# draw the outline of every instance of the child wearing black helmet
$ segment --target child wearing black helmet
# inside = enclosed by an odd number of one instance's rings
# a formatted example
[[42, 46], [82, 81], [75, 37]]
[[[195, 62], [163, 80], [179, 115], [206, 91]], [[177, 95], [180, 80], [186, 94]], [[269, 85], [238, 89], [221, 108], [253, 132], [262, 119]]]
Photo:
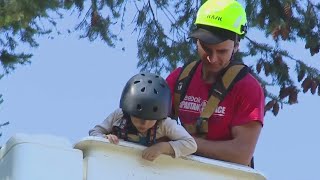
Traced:
[[[139, 73], [131, 78], [126, 84], [121, 95], [120, 108], [111, 113], [101, 124], [97, 125], [91, 130], [89, 131], [89, 135], [94, 136], [106, 137], [111, 143], [118, 144], [119, 138], [124, 140], [141, 144], [149, 147], [144, 150], [142, 154], [142, 158], [152, 161], [157, 158], [160, 154], [166, 154], [176, 158], [181, 156], [185, 156], [194, 153], [197, 148], [194, 138], [176, 121], [169, 118], [171, 107], [171, 97], [170, 90], [165, 80], [156, 74], [148, 73]], [[170, 141], [157, 142], [160, 138], [166, 138]]]

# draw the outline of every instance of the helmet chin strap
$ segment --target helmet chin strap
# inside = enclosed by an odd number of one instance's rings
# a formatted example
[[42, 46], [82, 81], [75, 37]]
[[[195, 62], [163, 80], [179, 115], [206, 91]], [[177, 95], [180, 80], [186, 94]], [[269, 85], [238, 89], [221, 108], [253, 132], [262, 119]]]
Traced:
[[235, 42], [233, 51], [232, 52], [231, 57], [230, 57], [228, 66], [224, 67], [220, 72], [224, 72], [226, 69], [230, 64], [233, 60], [234, 54], [235, 54], [236, 42]]
[[[232, 54], [229, 61], [231, 62], [233, 59], [235, 53], [235, 49], [237, 45], [238, 42], [234, 41], [234, 48], [232, 52]], [[237, 37], [236, 40], [238, 39]]]
[[233, 59], [234, 53], [235, 55], [234, 49], [233, 51], [229, 61], [231, 62]]

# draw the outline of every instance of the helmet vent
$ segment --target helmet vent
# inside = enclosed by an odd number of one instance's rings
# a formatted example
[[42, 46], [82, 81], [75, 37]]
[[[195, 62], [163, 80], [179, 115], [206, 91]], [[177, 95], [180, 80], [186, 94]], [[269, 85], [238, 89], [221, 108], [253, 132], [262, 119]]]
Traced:
[[139, 103], [137, 106], [137, 110], [140, 111], [142, 111], [142, 107]]
[[153, 112], [157, 112], [158, 111], [158, 107], [156, 106], [153, 107]]
[[146, 75], [142, 73], [141, 75], [144, 76]]
[[145, 88], [146, 89], [144, 86], [141, 90], [141, 92], [145, 92]]
[[159, 76], [157, 75], [154, 77], [159, 78]]
[[136, 84], [140, 82], [139, 80], [135, 81], [134, 80], [134, 84]]
[[148, 83], [151, 84], [152, 82], [152, 80], [148, 80]]
[[158, 94], [158, 92], [155, 88], [154, 90], [154, 94]]
[[162, 83], [159, 84], [164, 88], [165, 88], [165, 85]]

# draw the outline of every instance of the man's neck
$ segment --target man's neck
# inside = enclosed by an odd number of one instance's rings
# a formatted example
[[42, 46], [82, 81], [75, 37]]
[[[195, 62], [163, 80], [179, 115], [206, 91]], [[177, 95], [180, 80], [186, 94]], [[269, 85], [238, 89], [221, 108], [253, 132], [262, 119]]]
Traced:
[[202, 73], [202, 78], [206, 83], [211, 84], [215, 82], [216, 82], [217, 76], [218, 78], [219, 73], [211, 72], [207, 69], [206, 68], [205, 66], [202, 66], [202, 70], [201, 75]]

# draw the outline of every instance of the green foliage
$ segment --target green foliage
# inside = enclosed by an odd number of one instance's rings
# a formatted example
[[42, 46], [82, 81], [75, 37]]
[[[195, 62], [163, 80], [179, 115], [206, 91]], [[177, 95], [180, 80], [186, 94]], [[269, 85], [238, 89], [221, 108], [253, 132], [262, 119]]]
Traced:
[[62, 7], [58, 0], [42, 1], [44, 0], [0, 0], [0, 43], [1, 47], [0, 52], [0, 61], [3, 68], [3, 73], [8, 73], [13, 70], [14, 70], [17, 64], [25, 64], [30, 63], [31, 54], [21, 53], [16, 52], [16, 48], [20, 43], [29, 45], [31, 47], [36, 47], [39, 45], [36, 41], [34, 36], [39, 35], [49, 34], [52, 30], [49, 28], [45, 28], [41, 20], [47, 20], [51, 25], [55, 26], [56, 24], [53, 18], [49, 16], [49, 12], [53, 12], [57, 10]]
[[[117, 42], [123, 39], [120, 32], [130, 23], [136, 26], [134, 30], [138, 35], [137, 42], [138, 50], [137, 55], [139, 60], [138, 67], [143, 71], [153, 71], [159, 73], [165, 71], [171, 71], [185, 62], [198, 59], [194, 42], [188, 38], [188, 34], [195, 28], [194, 23], [197, 10], [205, 0], [187, 0], [183, 1], [151, 0], [126, 1], [122, 0], [93, 0], [89, 1], [79, 0], [0, 0], [0, 43], [2, 47], [0, 51], [0, 60], [6, 74], [14, 69], [17, 64], [25, 64], [30, 62], [31, 54], [19, 53], [15, 52], [15, 48], [21, 43], [26, 43], [33, 47], [39, 46], [33, 37], [49, 34], [57, 23], [52, 19], [54, 13], [62, 17], [58, 10], [63, 9], [79, 12], [79, 22], [75, 22], [75, 30], [81, 33], [80, 38], [86, 38], [91, 41], [102, 39], [109, 47], [115, 47]], [[284, 104], [294, 104], [298, 102], [298, 95], [301, 91], [305, 93], [309, 91], [313, 94], [317, 91], [320, 96], [320, 81], [319, 70], [315, 67], [308, 66], [306, 61], [294, 57], [283, 47], [281, 42], [296, 43], [297, 40], [302, 40], [305, 44], [305, 50], [310, 52], [310, 58], [319, 53], [320, 47], [320, 3], [308, 0], [244, 0], [250, 29], [262, 31], [272, 43], [259, 42], [253, 37], [244, 37], [248, 49], [237, 54], [237, 58], [241, 60], [256, 59], [255, 64], [251, 66], [253, 73], [262, 84], [265, 89], [266, 97], [266, 109], [277, 115], [280, 107]], [[52, 26], [45, 28], [38, 23], [43, 20], [48, 21]], [[278, 95], [273, 93], [269, 90], [275, 87], [279, 89]], [[296, 70], [292, 73], [290, 69]]]
[[2, 94], [0, 94], [0, 104], [2, 104], [3, 103]]
[[[2, 126], [10, 125], [9, 124], [9, 122], [4, 122], [6, 123], [0, 123], [0, 130]], [[2, 132], [0, 132], [0, 138], [2, 136]], [[0, 146], [0, 148], [1, 148], [1, 147]]]

